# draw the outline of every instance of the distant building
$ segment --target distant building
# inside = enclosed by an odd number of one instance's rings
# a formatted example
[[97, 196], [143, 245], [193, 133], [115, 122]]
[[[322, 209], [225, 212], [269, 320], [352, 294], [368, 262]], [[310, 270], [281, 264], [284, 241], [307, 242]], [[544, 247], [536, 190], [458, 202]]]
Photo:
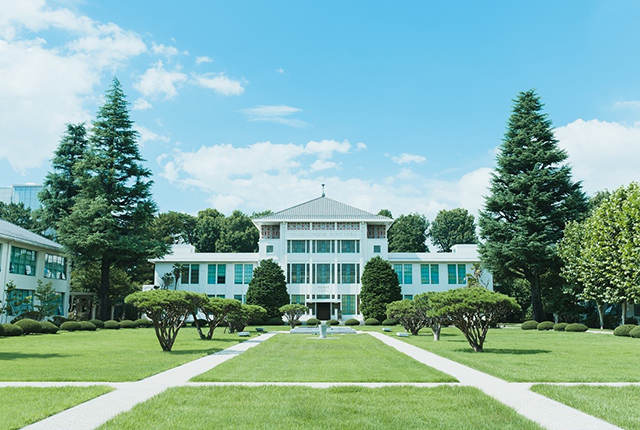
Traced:
[[13, 203], [23, 203], [25, 207], [34, 210], [42, 207], [37, 194], [42, 190], [43, 186], [34, 184], [27, 184], [25, 185], [14, 185], [7, 187], [0, 187], [0, 201], [6, 204]]

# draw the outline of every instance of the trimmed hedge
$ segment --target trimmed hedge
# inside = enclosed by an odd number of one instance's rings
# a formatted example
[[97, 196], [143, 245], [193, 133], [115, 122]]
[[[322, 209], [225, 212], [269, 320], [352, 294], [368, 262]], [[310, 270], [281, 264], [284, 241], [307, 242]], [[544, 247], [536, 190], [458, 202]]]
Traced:
[[266, 325], [284, 325], [284, 321], [279, 317], [274, 317], [276, 318], [271, 318], [266, 321]]
[[109, 320], [104, 322], [104, 328], [106, 329], [110, 329], [117, 330], [121, 328], [120, 323], [114, 320]]
[[326, 324], [329, 326], [338, 325], [339, 325], [339, 321], [334, 319], [329, 319], [331, 320], [328, 320]]
[[380, 325], [380, 321], [378, 319], [374, 318], [369, 318], [364, 321], [365, 326], [366, 325], [371, 326], [376, 326]]
[[42, 333], [49, 334], [56, 334], [59, 330], [58, 326], [53, 323], [49, 321], [42, 321], [44, 322], [40, 322]]
[[566, 332], [585, 332], [589, 329], [586, 325], [578, 323], [573, 323], [566, 326], [565, 329]]
[[398, 324], [398, 323], [395, 319], [391, 318], [386, 318], [382, 323], [383, 326], [394, 326]]
[[613, 332], [614, 335], [617, 336], [629, 337], [630, 335], [631, 330], [632, 330], [638, 326], [634, 324], [625, 324], [615, 328]]
[[537, 321], [533, 320], [529, 320], [522, 323], [521, 328], [523, 330], [533, 330], [537, 329], [539, 323]]
[[153, 326], [153, 322], [150, 320], [146, 318], [142, 318], [135, 320], [134, 323], [137, 327], [144, 328], [148, 328]]
[[344, 324], [348, 326], [353, 326], [360, 325], [360, 321], [352, 318], [353, 319], [350, 319], [346, 320]]
[[40, 333], [42, 332], [42, 328], [39, 322], [28, 318], [18, 320], [15, 324], [21, 327], [24, 333], [25, 334]]
[[636, 326], [636, 327], [632, 329], [629, 333], [629, 336], [632, 338], [640, 338], [640, 326]]
[[265, 325], [265, 320], [261, 318], [257, 318], [250, 320], [250, 321], [248, 325], [251, 326], [256, 326]]
[[319, 323], [320, 325], [320, 320], [319, 320], [315, 318], [310, 318], [304, 323], [308, 326], [317, 326]]
[[4, 336], [10, 337], [15, 336], [20, 336], [24, 334], [24, 333], [21, 327], [17, 325], [13, 324], [3, 324], [4, 334]]
[[120, 321], [120, 327], [123, 329], [133, 329], [137, 328], [137, 327], [134, 322], [135, 321], [125, 319]]
[[547, 321], [543, 321], [537, 325], [537, 330], [544, 331], [552, 330], [555, 324], [553, 323], [555, 322]]
[[89, 321], [81, 321], [79, 322], [80, 326], [80, 330], [83, 331], [96, 331], [97, 327], [92, 323]]
[[569, 324], [565, 322], [561, 322], [563, 323], [558, 323], [553, 326], [553, 330], [556, 331], [565, 331], [566, 328]]
[[75, 321], [67, 321], [63, 323], [62, 323], [60, 327], [61, 330], [65, 330], [71, 332], [81, 330], [81, 325], [79, 322]]
[[103, 329], [104, 327], [104, 322], [101, 320], [97, 319], [93, 319], [88, 321], [92, 323], [92, 324], [96, 326], [97, 329]]
[[54, 316], [52, 317], [52, 321], [56, 326], [60, 327], [62, 323], [63, 323], [70, 320], [69, 319], [62, 316]]

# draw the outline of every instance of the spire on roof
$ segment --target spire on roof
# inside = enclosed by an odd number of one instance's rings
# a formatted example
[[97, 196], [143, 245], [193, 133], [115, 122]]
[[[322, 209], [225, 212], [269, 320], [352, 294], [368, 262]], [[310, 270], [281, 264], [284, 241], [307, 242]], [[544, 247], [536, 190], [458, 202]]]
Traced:
[[326, 184], [322, 183], [322, 197], [325, 197], [325, 185]]

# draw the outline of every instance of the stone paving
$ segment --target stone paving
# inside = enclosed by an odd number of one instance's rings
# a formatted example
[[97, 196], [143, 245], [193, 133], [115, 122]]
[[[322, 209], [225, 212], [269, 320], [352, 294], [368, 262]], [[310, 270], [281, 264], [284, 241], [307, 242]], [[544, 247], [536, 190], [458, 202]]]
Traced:
[[[529, 390], [534, 383], [510, 383], [427, 351], [381, 333], [373, 332], [363, 332], [376, 338], [384, 343], [424, 364], [457, 378], [459, 383], [397, 383], [281, 382], [189, 382], [190, 379], [232, 358], [278, 334], [278, 332], [270, 332], [246, 341], [214, 354], [204, 357], [136, 382], [107, 383], [103, 382], [0, 382], [0, 387], [30, 386], [35, 387], [107, 385], [116, 389], [108, 393], [23, 428], [30, 430], [92, 430], [119, 414], [126, 411], [171, 387], [184, 386], [260, 386], [264, 385], [285, 386], [303, 386], [315, 388], [326, 388], [340, 386], [360, 386], [372, 388], [390, 386], [434, 387], [444, 385], [473, 386], [545, 428], [551, 430], [611, 430], [620, 428], [609, 423]], [[554, 385], [581, 385], [638, 386], [640, 383], [554, 383]]]

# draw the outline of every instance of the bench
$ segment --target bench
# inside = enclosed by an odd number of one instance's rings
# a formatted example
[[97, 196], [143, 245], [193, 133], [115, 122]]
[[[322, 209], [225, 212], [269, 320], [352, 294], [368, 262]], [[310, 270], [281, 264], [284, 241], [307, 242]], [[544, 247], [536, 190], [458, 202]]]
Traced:
[[238, 332], [238, 336], [241, 337], [248, 337], [250, 336], [250, 332], [242, 331], [244, 332]]
[[409, 334], [404, 332], [398, 332], [397, 335], [399, 337], [409, 337]]

